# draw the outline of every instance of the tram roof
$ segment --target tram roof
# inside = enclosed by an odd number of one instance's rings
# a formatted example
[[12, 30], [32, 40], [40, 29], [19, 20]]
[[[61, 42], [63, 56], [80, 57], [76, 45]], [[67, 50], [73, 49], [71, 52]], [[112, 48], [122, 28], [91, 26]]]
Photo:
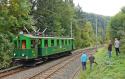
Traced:
[[65, 37], [44, 37], [38, 36], [34, 36], [30, 34], [24, 34], [22, 35], [30, 38], [36, 38], [40, 39], [44, 38], [57, 39], [73, 39], [75, 38]]

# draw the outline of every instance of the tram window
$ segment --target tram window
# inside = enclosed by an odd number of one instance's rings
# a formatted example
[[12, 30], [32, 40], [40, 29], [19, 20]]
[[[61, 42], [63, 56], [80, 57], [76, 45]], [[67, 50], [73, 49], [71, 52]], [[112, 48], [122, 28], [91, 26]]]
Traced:
[[35, 48], [36, 42], [35, 40], [31, 40], [31, 48]]
[[51, 46], [54, 46], [54, 40], [51, 40]]
[[64, 45], [64, 40], [62, 40], [62, 45]]
[[59, 46], [59, 38], [57, 41], [57, 46]]
[[47, 38], [44, 42], [45, 47], [48, 47], [48, 41]]
[[70, 40], [68, 40], [69, 42], [69, 46], [70, 44]]
[[38, 43], [38, 48], [40, 48], [41, 44], [41, 40], [39, 38]]
[[25, 49], [26, 47], [26, 40], [22, 40], [22, 49]]
[[72, 44], [72, 40], [70, 40], [70, 44]]
[[67, 45], [67, 40], [65, 40], [65, 45]]

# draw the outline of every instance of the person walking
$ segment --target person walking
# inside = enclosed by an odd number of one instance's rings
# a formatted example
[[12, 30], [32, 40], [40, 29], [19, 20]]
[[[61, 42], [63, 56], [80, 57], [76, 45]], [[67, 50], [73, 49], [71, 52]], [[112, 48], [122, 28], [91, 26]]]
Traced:
[[114, 42], [116, 54], [117, 57], [120, 53], [120, 50], [119, 49], [120, 43], [116, 37], [115, 40], [115, 44]]
[[112, 55], [112, 41], [110, 40], [108, 47], [108, 55], [110, 59]]
[[86, 63], [88, 58], [86, 52], [83, 52], [82, 56], [81, 56], [82, 68], [84, 70], [86, 70]]

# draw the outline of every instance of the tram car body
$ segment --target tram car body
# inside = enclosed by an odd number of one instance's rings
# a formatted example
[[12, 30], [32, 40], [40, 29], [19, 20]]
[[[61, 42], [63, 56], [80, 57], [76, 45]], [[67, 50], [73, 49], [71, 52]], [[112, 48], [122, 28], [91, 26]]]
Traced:
[[68, 38], [52, 37], [45, 37], [35, 36], [27, 34], [24, 34], [20, 35], [18, 37], [14, 38], [14, 42], [15, 48], [13, 54], [13, 61], [26, 61], [30, 60], [34, 61], [33, 60], [45, 58], [50, 56], [54, 56], [56, 54], [71, 52], [74, 48], [75, 50], [74, 39], [72, 38]]

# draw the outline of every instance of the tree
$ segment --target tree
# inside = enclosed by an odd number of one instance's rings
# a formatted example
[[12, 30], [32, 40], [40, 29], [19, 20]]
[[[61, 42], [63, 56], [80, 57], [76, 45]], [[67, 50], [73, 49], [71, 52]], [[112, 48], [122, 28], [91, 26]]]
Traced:
[[12, 40], [14, 36], [14, 34], [17, 35], [19, 30], [21, 29], [22, 30], [25, 25], [27, 28], [31, 28], [31, 25], [32, 27], [34, 21], [33, 20], [31, 15], [29, 15], [31, 10], [31, 5], [29, 1], [27, 0], [1, 0], [0, 5], [0, 47], [1, 45], [0, 52], [0, 68], [6, 68], [10, 66], [12, 64], [10, 64], [12, 61], [12, 55], [11, 55], [13, 51], [13, 46], [14, 48], [12, 41]]
[[92, 28], [92, 26], [90, 22], [86, 22], [86, 23], [81, 31], [81, 35], [82, 43], [82, 47], [85, 47], [93, 45], [93, 44], [95, 40], [94, 36], [95, 38], [94, 33], [94, 32]]
[[125, 13], [123, 9], [125, 8], [123, 8], [120, 12], [113, 17], [112, 18], [110, 23], [111, 29], [110, 27], [111, 31], [111, 35], [113, 38], [118, 37], [116, 38], [120, 38], [124, 36], [125, 36], [124, 32], [125, 34]]
[[[63, 35], [64, 36], [68, 34], [69, 37], [70, 31], [69, 33], [70, 26], [69, 28], [70, 24], [70, 23], [73, 18], [73, 16], [74, 14], [72, 5], [68, 2], [70, 1], [70, 2], [73, 0], [38, 0], [37, 3], [38, 3], [37, 8], [37, 9], [33, 11], [34, 18], [38, 20], [37, 21], [36, 26], [39, 28], [41, 28], [41, 31], [45, 29], [47, 26], [48, 28], [46, 34], [48, 34], [52, 32], [56, 33], [54, 34], [59, 36]], [[42, 18], [39, 18], [40, 17]], [[38, 18], [40, 19], [37, 19]]]
[[17, 32], [18, 29], [19, 31], [19, 29], [24, 27], [25, 26], [29, 28], [30, 28], [33, 23], [32, 16], [29, 15], [29, 14], [31, 10], [31, 5], [28, 0], [3, 0], [0, 4], [0, 21], [1, 19], [0, 24], [0, 29], [1, 27], [0, 31], [9, 30], [13, 32]]

